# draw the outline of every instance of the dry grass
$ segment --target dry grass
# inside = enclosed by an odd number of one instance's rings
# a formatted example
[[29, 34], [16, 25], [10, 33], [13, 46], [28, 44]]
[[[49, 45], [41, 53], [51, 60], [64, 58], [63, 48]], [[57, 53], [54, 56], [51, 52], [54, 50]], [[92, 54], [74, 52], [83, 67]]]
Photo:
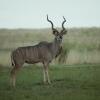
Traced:
[[[66, 62], [66, 64], [70, 64], [87, 63], [99, 63], [100, 61], [100, 28], [95, 28], [95, 27], [93, 28], [74, 28], [68, 29], [68, 34], [64, 36], [63, 47], [63, 51], [61, 55], [60, 55], [62, 59], [61, 60]], [[34, 45], [40, 41], [51, 41], [53, 40], [53, 36], [50, 29], [15, 29], [17, 30], [0, 29], [0, 64], [5, 65], [11, 66], [10, 65], [10, 56], [9, 56], [12, 50], [20, 46]]]

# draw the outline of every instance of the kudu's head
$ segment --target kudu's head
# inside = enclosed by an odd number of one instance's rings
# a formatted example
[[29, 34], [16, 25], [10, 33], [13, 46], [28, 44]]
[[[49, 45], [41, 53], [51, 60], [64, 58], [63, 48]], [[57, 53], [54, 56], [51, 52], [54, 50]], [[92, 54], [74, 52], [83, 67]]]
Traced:
[[66, 23], [66, 19], [65, 19], [63, 15], [64, 22], [63, 20], [62, 24], [62, 30], [60, 32], [56, 29], [55, 29], [52, 21], [50, 20], [49, 19], [47, 14], [47, 21], [51, 23], [52, 27], [52, 32], [55, 36], [55, 41], [59, 42], [60, 44], [62, 42], [63, 36], [64, 35], [68, 32], [67, 31], [64, 26], [65, 21]]

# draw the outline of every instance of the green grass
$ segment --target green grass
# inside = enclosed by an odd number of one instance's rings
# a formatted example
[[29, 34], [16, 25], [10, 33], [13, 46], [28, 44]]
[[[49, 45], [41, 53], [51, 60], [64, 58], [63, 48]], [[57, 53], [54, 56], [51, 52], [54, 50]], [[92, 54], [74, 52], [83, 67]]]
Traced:
[[9, 74], [11, 69], [6, 67], [0, 67], [0, 100], [53, 100], [51, 99], [56, 100], [100, 100], [100, 65], [94, 65], [88, 64], [86, 65], [56, 65], [50, 66], [50, 71], [49, 69], [50, 76], [52, 83], [51, 85], [44, 85], [42, 81], [43, 80], [42, 71], [42, 67], [37, 66], [35, 65], [22, 68], [20, 72], [18, 74], [17, 79], [16, 88], [11, 88], [9, 84]]

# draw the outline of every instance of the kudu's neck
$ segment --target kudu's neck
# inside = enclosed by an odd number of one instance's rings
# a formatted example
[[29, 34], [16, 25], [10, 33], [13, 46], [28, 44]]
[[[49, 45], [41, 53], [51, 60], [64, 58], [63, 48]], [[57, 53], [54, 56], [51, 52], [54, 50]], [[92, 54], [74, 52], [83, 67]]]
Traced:
[[57, 55], [58, 51], [61, 46], [61, 41], [60, 41], [56, 39], [54, 39], [52, 43], [52, 49], [53, 57], [55, 57]]

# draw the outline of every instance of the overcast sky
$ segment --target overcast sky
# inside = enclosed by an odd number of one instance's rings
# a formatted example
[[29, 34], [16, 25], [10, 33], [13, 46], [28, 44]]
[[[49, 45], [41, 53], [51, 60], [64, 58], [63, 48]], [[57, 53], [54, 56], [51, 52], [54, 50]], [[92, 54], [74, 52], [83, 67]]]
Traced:
[[55, 23], [53, 24], [57, 27], [60, 27], [63, 20], [62, 16], [66, 16], [65, 17], [67, 21], [66, 26], [71, 27], [84, 27], [88, 26], [89, 27], [96, 26], [100, 27], [100, 0], [0, 0], [0, 28], [41, 28], [50, 27], [50, 25], [47, 21], [46, 18], [46, 14], [48, 14], [50, 19]]

